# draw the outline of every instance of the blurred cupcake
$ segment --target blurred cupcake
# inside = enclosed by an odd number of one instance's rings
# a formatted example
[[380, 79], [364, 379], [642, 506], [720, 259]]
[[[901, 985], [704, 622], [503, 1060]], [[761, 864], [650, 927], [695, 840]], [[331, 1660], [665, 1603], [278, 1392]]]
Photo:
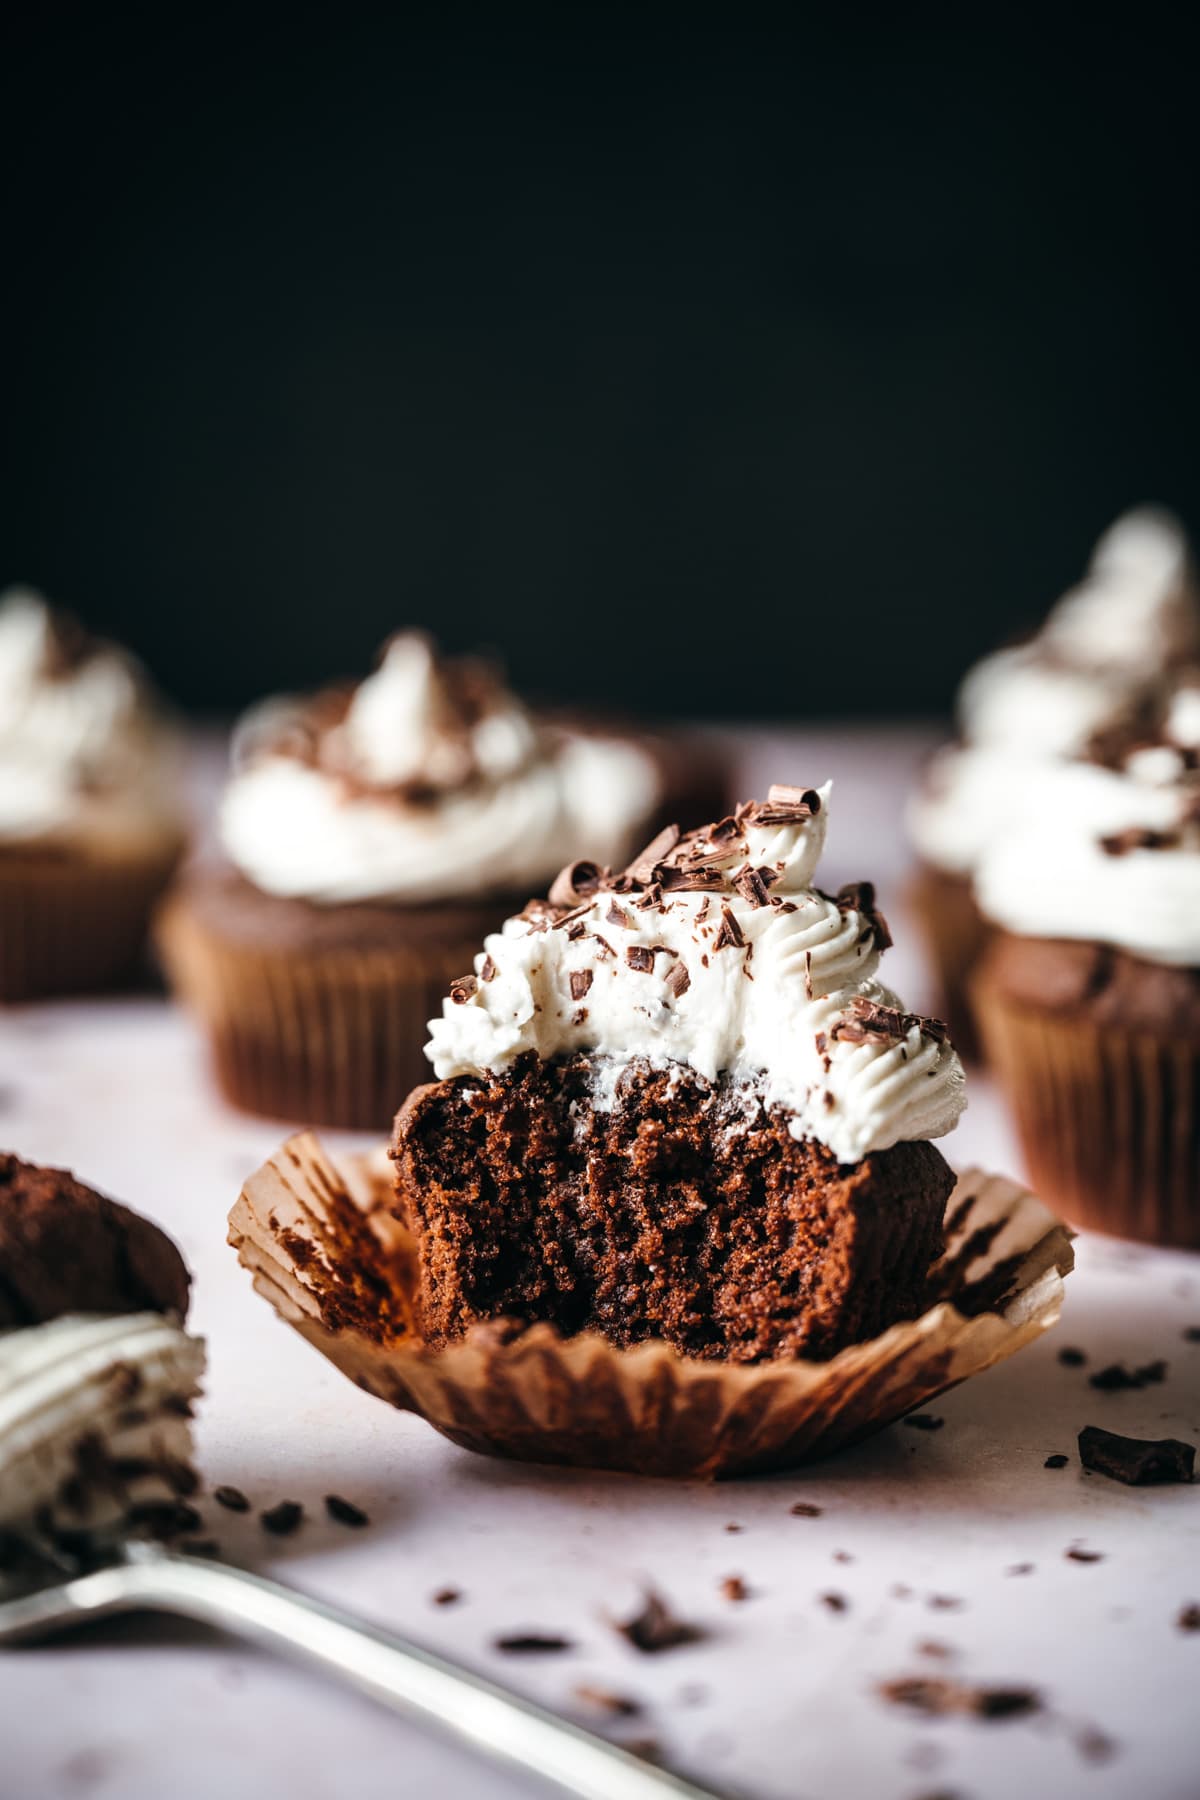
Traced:
[[116, 646], [90, 639], [74, 621], [53, 611], [34, 593], [14, 589], [0, 599], [0, 1003], [118, 986], [135, 972], [144, 946], [148, 918], [182, 851], [184, 827], [176, 783], [176, 748], [138, 664]]
[[1127, 732], [1150, 719], [1158, 690], [1171, 668], [1200, 655], [1200, 608], [1186, 539], [1179, 524], [1164, 512], [1146, 508], [1127, 513], [1098, 541], [1086, 579], [1057, 603], [1036, 636], [984, 658], [964, 679], [956, 705], [961, 740], [938, 751], [909, 807], [909, 831], [920, 860], [910, 893], [940, 985], [942, 1009], [963, 1052], [978, 1051], [965, 992], [967, 979], [986, 942], [987, 930], [972, 892], [972, 877], [1000, 822], [1019, 815], [1047, 769], [1088, 753], [1112, 731]]
[[665, 795], [664, 767], [652, 741], [545, 725], [507, 691], [494, 669], [474, 661], [441, 659], [422, 635], [404, 633], [387, 644], [377, 671], [359, 685], [264, 705], [249, 716], [235, 738], [234, 767], [219, 815], [226, 865], [190, 874], [164, 910], [160, 937], [169, 972], [210, 1033], [220, 1086], [233, 1102], [255, 1112], [350, 1128], [385, 1128], [406, 1091], [424, 1076], [425, 1023], [485, 932], [514, 910], [563, 863], [585, 854], [620, 864], [656, 824]]
[[1014, 1108], [1029, 1170], [1048, 1200], [1081, 1224], [1144, 1240], [1200, 1249], [1200, 675], [1199, 671], [1164, 697], [1157, 720], [1109, 733], [1097, 760], [1050, 768], [985, 851], [976, 873], [977, 900], [994, 935], [973, 979], [973, 998], [986, 1052]]

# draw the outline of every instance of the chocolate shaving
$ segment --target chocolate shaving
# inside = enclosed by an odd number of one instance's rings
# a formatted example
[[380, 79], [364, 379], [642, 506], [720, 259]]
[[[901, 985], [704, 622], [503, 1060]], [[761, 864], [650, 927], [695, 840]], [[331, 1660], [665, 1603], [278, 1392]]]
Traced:
[[793, 1504], [790, 1510], [792, 1516], [808, 1518], [816, 1518], [822, 1516], [823, 1509], [819, 1506], [809, 1502], [800, 1501]]
[[736, 1575], [731, 1575], [724, 1578], [720, 1585], [720, 1590], [724, 1598], [732, 1602], [741, 1602], [749, 1599], [749, 1590], [743, 1578]]
[[1042, 1701], [1037, 1690], [1025, 1687], [976, 1687], [944, 1678], [917, 1676], [897, 1679], [880, 1684], [879, 1692], [884, 1699], [928, 1717], [936, 1717], [956, 1714], [972, 1716], [987, 1720], [1009, 1719], [1041, 1711]]
[[292, 1534], [301, 1524], [303, 1517], [303, 1507], [298, 1503], [287, 1499], [260, 1514], [260, 1523], [263, 1529], [274, 1536], [286, 1536]]
[[1193, 1481], [1194, 1475], [1195, 1447], [1177, 1439], [1144, 1440], [1110, 1432], [1090, 1425], [1079, 1433], [1078, 1442], [1080, 1461], [1085, 1468], [1128, 1485], [1146, 1485]]
[[478, 989], [478, 979], [473, 975], [467, 975], [453, 979], [450, 984], [450, 997], [453, 1003], [459, 1005], [464, 1004], [471, 999]]
[[647, 883], [653, 878], [656, 868], [674, 851], [680, 840], [680, 831], [678, 825], [672, 824], [663, 828], [628, 866], [626, 871], [636, 882]]
[[1055, 1453], [1046, 1458], [1043, 1465], [1045, 1469], [1060, 1469], [1068, 1465], [1069, 1459], [1068, 1455], [1061, 1453]]
[[1103, 1560], [1103, 1553], [1089, 1550], [1076, 1546], [1071, 1546], [1064, 1554], [1067, 1559], [1084, 1564], [1094, 1564]]
[[751, 906], [757, 909], [769, 904], [768, 879], [772, 880], [777, 879], [772, 871], [763, 868], [755, 869], [745, 868], [733, 877], [733, 884]]
[[1166, 1378], [1167, 1366], [1164, 1360], [1157, 1360], [1130, 1371], [1122, 1364], [1111, 1364], [1089, 1377], [1089, 1385], [1100, 1391], [1113, 1392], [1142, 1389], [1146, 1386], [1162, 1382]]
[[626, 1621], [617, 1623], [615, 1627], [635, 1649], [647, 1654], [655, 1654], [677, 1647], [704, 1640], [706, 1634], [703, 1628], [675, 1617], [664, 1599], [652, 1589], [646, 1589], [641, 1610]]
[[569, 976], [569, 985], [571, 998], [576, 1001], [581, 1001], [587, 994], [593, 983], [594, 975], [590, 969], [572, 971]]
[[727, 905], [722, 905], [721, 923], [713, 943], [714, 952], [729, 947], [742, 947], [746, 941], [735, 916]]
[[1116, 833], [1101, 837], [1099, 841], [1101, 849], [1109, 856], [1121, 856], [1137, 850], [1153, 850], [1175, 848], [1181, 842], [1178, 831], [1165, 831], [1133, 826]]
[[570, 1639], [558, 1635], [529, 1632], [503, 1636], [494, 1640], [494, 1649], [507, 1654], [550, 1654], [568, 1651], [575, 1647]]
[[885, 917], [877, 907], [874, 884], [868, 880], [842, 885], [834, 899], [841, 912], [854, 910], [865, 920], [874, 938], [876, 949], [881, 953], [893, 945], [893, 940]]
[[231, 1485], [226, 1484], [217, 1487], [213, 1492], [213, 1498], [219, 1505], [235, 1513], [247, 1513], [250, 1509], [250, 1501], [241, 1490]]
[[629, 945], [626, 951], [626, 960], [629, 967], [636, 972], [653, 973], [654, 969], [654, 952], [651, 947], [643, 945]]
[[681, 960], [677, 960], [666, 976], [666, 984], [675, 999], [681, 997], [690, 987], [690, 977], [686, 964]]
[[485, 955], [480, 972], [480, 980], [485, 983], [489, 983], [496, 977], [497, 967], [490, 953]]
[[575, 1697], [588, 1705], [617, 1717], [633, 1717], [639, 1715], [642, 1709], [640, 1702], [632, 1698], [589, 1684], [580, 1684], [574, 1689]]
[[331, 1519], [350, 1528], [361, 1528], [369, 1525], [369, 1515], [353, 1503], [336, 1494], [326, 1494], [325, 1499], [326, 1511]]
[[822, 1604], [830, 1611], [836, 1614], [845, 1614], [849, 1609], [849, 1602], [843, 1594], [836, 1592], [827, 1592], [820, 1596]]
[[453, 1587], [443, 1587], [435, 1592], [432, 1597], [433, 1604], [442, 1607], [458, 1604], [462, 1597], [461, 1590]]
[[941, 1021], [886, 1006], [861, 996], [856, 996], [849, 1004], [842, 1016], [831, 1028], [830, 1037], [851, 1043], [900, 1041], [915, 1027], [936, 1042], [944, 1042], [948, 1034], [946, 1025]]
[[1080, 1367], [1086, 1364], [1087, 1357], [1085, 1352], [1075, 1347], [1069, 1346], [1060, 1349], [1058, 1353], [1058, 1362], [1065, 1367]]
[[620, 926], [629, 927], [631, 923], [629, 913], [614, 900], [610, 904], [606, 916], [608, 922]]
[[595, 894], [602, 884], [604, 873], [597, 864], [588, 860], [579, 860], [563, 868], [556, 877], [549, 890], [549, 901], [557, 907], [574, 907], [582, 900]]

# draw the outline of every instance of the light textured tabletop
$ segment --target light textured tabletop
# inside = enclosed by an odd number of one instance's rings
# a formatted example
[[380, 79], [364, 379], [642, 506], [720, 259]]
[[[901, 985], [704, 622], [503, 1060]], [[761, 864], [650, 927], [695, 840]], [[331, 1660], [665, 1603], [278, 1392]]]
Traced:
[[[285, 1542], [207, 1502], [202, 1510], [230, 1555], [401, 1631], [622, 1740], [653, 1738], [666, 1762], [723, 1793], [775, 1800], [917, 1800], [924, 1796], [1193, 1800], [1200, 1791], [1200, 1634], [1179, 1628], [1180, 1609], [1200, 1599], [1200, 1486], [1130, 1489], [1079, 1471], [1074, 1440], [1089, 1422], [1144, 1436], [1200, 1437], [1200, 1346], [1183, 1335], [1200, 1321], [1200, 1262], [1084, 1237], [1061, 1326], [1030, 1350], [937, 1402], [938, 1431], [898, 1426], [833, 1461], [784, 1477], [706, 1487], [506, 1465], [467, 1454], [351, 1386], [268, 1311], [224, 1244], [225, 1216], [243, 1178], [278, 1145], [288, 1126], [239, 1117], [215, 1099], [189, 1023], [159, 999], [32, 1007], [0, 1015], [0, 1140], [36, 1160], [61, 1163], [161, 1221], [179, 1241], [196, 1276], [193, 1325], [209, 1339], [210, 1370], [198, 1437], [206, 1480], [240, 1485], [258, 1505], [300, 1499], [310, 1522]], [[326, 1682], [196, 1630], [139, 1622], [0, 1662], [0, 1800], [242, 1800], [388, 1800], [541, 1794]], [[823, 885], [874, 876], [897, 939], [886, 974], [911, 1005], [926, 999], [923, 970], [898, 898], [905, 860], [899, 818], [900, 795], [927, 740], [916, 732], [761, 733], [743, 743], [747, 791], [769, 779], [837, 781]], [[1042, 1709], [1013, 1720], [920, 1719], [881, 1698], [880, 1683], [921, 1673], [1039, 1690]], [[708, 1633], [701, 1643], [642, 1656], [613, 1631], [646, 1582]], [[974, 1079], [969, 1114], [948, 1147], [952, 1161], [1019, 1170], [1015, 1148], [987, 1080]], [[1131, 1393], [1097, 1392], [1087, 1376], [1109, 1362], [1144, 1363], [1166, 1359], [1166, 1380]], [[564, 1635], [572, 1648], [538, 1658], [501, 1655], [492, 1640], [524, 1629]], [[370, 1527], [354, 1533], [325, 1519], [321, 1497], [333, 1490], [368, 1510]], [[586, 1686], [630, 1696], [641, 1712], [616, 1724], [577, 1695]], [[720, 1592], [725, 1576], [742, 1576], [750, 1597], [735, 1603]], [[1084, 1368], [1059, 1364], [1066, 1345], [1087, 1351]], [[821, 1508], [819, 1518], [791, 1514], [801, 1498]], [[432, 1604], [445, 1587], [461, 1591], [457, 1605]], [[1068, 1558], [1073, 1545], [1100, 1554], [1094, 1562]]]

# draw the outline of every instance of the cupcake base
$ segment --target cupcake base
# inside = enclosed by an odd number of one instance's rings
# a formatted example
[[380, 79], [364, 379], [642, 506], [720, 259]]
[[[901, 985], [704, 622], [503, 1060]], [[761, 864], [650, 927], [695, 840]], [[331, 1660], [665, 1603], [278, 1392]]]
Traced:
[[384, 1153], [333, 1162], [313, 1135], [293, 1138], [248, 1181], [230, 1216], [230, 1240], [261, 1293], [281, 1316], [362, 1388], [422, 1418], [463, 1448], [510, 1458], [672, 1477], [712, 1478], [790, 1468], [863, 1438], [1026, 1345], [1057, 1321], [1072, 1256], [1069, 1234], [1036, 1198], [1011, 1181], [971, 1170], [960, 1177], [945, 1212], [946, 1252], [936, 1269], [927, 1311], [821, 1363], [788, 1358], [749, 1366], [682, 1356], [659, 1340], [622, 1350], [593, 1330], [566, 1339], [547, 1323], [524, 1328], [502, 1319], [480, 1324], [440, 1351], [424, 1342], [415, 1323], [416, 1244], [391, 1213], [394, 1198]]
[[969, 975], [985, 949], [990, 929], [976, 904], [970, 879], [922, 863], [908, 885], [907, 901], [917, 921], [936, 980], [935, 1012], [947, 1022], [955, 1048], [967, 1060], [978, 1060], [982, 1053], [969, 998]]
[[64, 846], [0, 846], [0, 1003], [18, 1003], [61, 996], [105, 991], [131, 983], [142, 966], [150, 917], [177, 864], [183, 845], [173, 840], [155, 847], [101, 855]]
[[1200, 1250], [1200, 971], [1163, 968], [1099, 945], [1028, 939], [998, 933], [977, 972], [971, 992], [988, 1059], [1011, 1105], [1031, 1179], [1076, 1224], [1147, 1242]]

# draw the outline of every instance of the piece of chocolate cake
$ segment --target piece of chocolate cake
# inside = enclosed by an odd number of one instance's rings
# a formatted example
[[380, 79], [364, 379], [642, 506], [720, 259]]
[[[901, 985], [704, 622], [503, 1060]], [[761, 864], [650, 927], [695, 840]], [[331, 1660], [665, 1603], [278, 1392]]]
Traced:
[[84, 1551], [137, 1526], [169, 1533], [181, 1516], [180, 1502], [197, 1484], [191, 1466], [190, 1415], [204, 1365], [203, 1344], [183, 1331], [190, 1281], [178, 1249], [157, 1227], [59, 1170], [37, 1167], [5, 1152], [0, 1155], [0, 1532]]
[[828, 791], [782, 787], [728, 819], [684, 837], [669, 829], [621, 874], [578, 863], [484, 946], [472, 974], [453, 984], [428, 1050], [440, 1080], [412, 1093], [396, 1120], [397, 1211], [420, 1243], [419, 1315], [423, 1338], [437, 1348], [483, 1320], [548, 1321], [566, 1334], [595, 1329], [621, 1347], [660, 1337], [687, 1355], [750, 1362], [785, 1356], [826, 1357], [922, 1310], [954, 1176], [929, 1139], [951, 1128], [963, 1106], [961, 1067], [941, 1024], [909, 1015], [874, 976], [889, 934], [867, 883], [828, 896], [812, 885], [827, 820]]

